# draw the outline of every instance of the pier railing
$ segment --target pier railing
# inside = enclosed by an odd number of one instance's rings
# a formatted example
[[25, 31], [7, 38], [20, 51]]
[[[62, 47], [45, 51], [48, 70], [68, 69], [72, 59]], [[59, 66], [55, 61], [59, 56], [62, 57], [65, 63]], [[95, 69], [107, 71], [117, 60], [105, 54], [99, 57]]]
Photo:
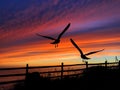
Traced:
[[[120, 61], [118, 62], [110, 62], [110, 63], [106, 61], [103, 63], [90, 63], [86, 62], [83, 64], [78, 64], [64, 65], [64, 63], [61, 63], [61, 65], [47, 66], [29, 66], [27, 63], [26, 67], [22, 67], [10, 68], [0, 68], [0, 71], [7, 71], [12, 72], [10, 71], [16, 70], [16, 73], [4, 74], [0, 74], [0, 85], [5, 84], [15, 83], [19, 82], [23, 82], [28, 73], [33, 72], [39, 72], [41, 76], [46, 77], [52, 79], [60, 78], [61, 79], [67, 76], [72, 76], [72, 77], [76, 76], [80, 76], [82, 75], [82, 71], [92, 66], [106, 66], [104, 67], [109, 68], [111, 69], [116, 68], [120, 69]], [[23, 77], [23, 79], [7, 81], [6, 80], [4, 81], [2, 80], [1, 82], [1, 78], [7, 78], [9, 77], [13, 78], [16, 77]], [[18, 74], [19, 70], [23, 70], [26, 72], [22, 73], [19, 73]]]

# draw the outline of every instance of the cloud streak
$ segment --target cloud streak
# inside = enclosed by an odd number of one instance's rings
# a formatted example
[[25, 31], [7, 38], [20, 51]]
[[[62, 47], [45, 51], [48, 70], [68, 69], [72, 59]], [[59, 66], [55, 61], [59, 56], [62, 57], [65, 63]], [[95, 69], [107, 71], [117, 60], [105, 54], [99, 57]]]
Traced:
[[[120, 6], [120, 2], [119, 0], [113, 1], [115, 0], [44, 0], [25, 0], [27, 1], [15, 0], [10, 1], [8, 0], [3, 0], [1, 1], [0, 2], [0, 51], [1, 57], [13, 58], [28, 57], [33, 55], [34, 57], [35, 58], [40, 59], [38, 53], [41, 52], [48, 52], [46, 55], [50, 53], [49, 50], [51, 48], [53, 49], [48, 40], [36, 36], [35, 33], [39, 33], [45, 35], [56, 37], [64, 28], [70, 21], [71, 25], [68, 31], [63, 37], [60, 46], [63, 50], [62, 51], [57, 53], [53, 52], [54, 54], [59, 55], [59, 53], [65, 54], [66, 58], [70, 58], [69, 52], [74, 52], [74, 50], [70, 49], [71, 46], [67, 47], [67, 46], [72, 44], [69, 43], [69, 38], [74, 38], [82, 47], [86, 48], [87, 52], [87, 48], [94, 47], [98, 48], [103, 47], [111, 48], [116, 50], [117, 48], [114, 47], [119, 47], [120, 44], [118, 40], [120, 40], [119, 35], [120, 37], [120, 12], [119, 10]], [[3, 58], [0, 62], [4, 62]], [[29, 51], [25, 49], [25, 48], [29, 49]], [[41, 50], [43, 51], [38, 51], [37, 49]], [[66, 50], [70, 51], [68, 52], [64, 51]], [[49, 59], [47, 57], [43, 59]], [[67, 56], [66, 53], [67, 53], [69, 54]], [[58, 58], [53, 58], [56, 59]]]

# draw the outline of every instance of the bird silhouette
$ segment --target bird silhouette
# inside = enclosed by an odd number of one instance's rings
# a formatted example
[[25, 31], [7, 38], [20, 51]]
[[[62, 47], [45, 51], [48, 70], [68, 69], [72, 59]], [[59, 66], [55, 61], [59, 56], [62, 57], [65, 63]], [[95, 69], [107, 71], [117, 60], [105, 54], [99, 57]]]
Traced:
[[73, 44], [76, 49], [77, 47], [77, 49], [80, 53], [81, 54], [81, 58], [84, 60], [85, 59], [86, 60], [91, 59], [86, 56], [89, 55], [105, 50], [104, 49], [95, 51], [90, 52], [86, 54], [83, 53], [83, 52], [71, 38], [70, 40], [72, 44]]
[[57, 38], [55, 38], [48, 36], [41, 35], [37, 33], [36, 35], [44, 37], [45, 38], [49, 38], [47, 39], [55, 40], [49, 44], [55, 44], [55, 48], [58, 47], [58, 43], [60, 43], [60, 39], [61, 37], [70, 26], [70, 22], [59, 35]]

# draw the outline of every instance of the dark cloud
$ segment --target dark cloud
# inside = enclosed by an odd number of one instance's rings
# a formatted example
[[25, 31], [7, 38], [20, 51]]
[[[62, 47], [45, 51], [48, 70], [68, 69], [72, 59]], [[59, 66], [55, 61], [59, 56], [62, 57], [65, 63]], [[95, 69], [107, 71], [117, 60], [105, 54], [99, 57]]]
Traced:
[[[36, 44], [36, 42], [44, 40], [35, 36], [35, 32], [43, 32], [52, 36], [58, 32], [60, 31], [59, 28], [69, 21], [71, 22], [71, 31], [68, 32], [74, 36], [79, 35], [83, 35], [83, 36], [87, 34], [91, 37], [95, 36], [93, 35], [98, 35], [98, 37], [100, 37], [99, 35], [102, 35], [102, 37], [113, 38], [118, 37], [120, 32], [120, 4], [120, 0], [0, 0], [0, 49], [1, 47], [0, 53], [10, 52], [9, 51], [11, 47], [23, 46], [24, 48], [24, 45]], [[22, 57], [46, 53], [50, 53], [52, 51], [42, 52], [27, 52], [25, 51], [24, 53], [20, 55], [10, 56], [8, 57], [11, 58]], [[100, 44], [95, 44], [90, 46], [92, 46], [96, 45], [107, 46], [111, 45], [112, 46], [119, 46], [120, 44], [119, 42], [110, 42], [112, 43]], [[48, 29], [48, 27], [55, 27], [55, 29], [52, 28]], [[49, 34], [52, 30], [53, 32], [54, 33], [50, 34]], [[44, 28], [39, 28], [37, 27], [41, 27], [44, 26]], [[85, 39], [89, 39], [91, 38], [87, 38]], [[98, 39], [102, 39], [104, 38], [100, 38]], [[12, 50], [10, 51], [14, 51], [16, 50]]]

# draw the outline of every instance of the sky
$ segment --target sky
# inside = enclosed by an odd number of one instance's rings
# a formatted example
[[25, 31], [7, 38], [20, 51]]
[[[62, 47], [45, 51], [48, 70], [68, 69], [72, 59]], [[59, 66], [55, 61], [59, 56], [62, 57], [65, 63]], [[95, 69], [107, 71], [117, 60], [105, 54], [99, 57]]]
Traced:
[[[87, 52], [94, 51], [104, 49], [104, 51], [87, 56], [91, 58], [88, 62], [92, 63], [101, 62], [108, 60], [108, 62], [114, 62], [116, 55], [120, 61], [120, 4], [120, 0], [21, 0], [0, 0], [0, 67], [13, 67], [24, 66], [27, 64], [31, 65], [29, 66], [58, 65], [62, 63], [67, 64], [78, 64], [83, 63], [78, 50], [74, 47], [70, 41], [71, 37], [81, 49], [85, 53], [89, 53]], [[53, 41], [36, 35], [36, 33], [47, 36], [51, 36], [55, 38], [61, 33], [68, 23], [72, 23], [71, 24], [67, 31], [63, 35], [59, 44], [57, 48], [51, 44], [49, 44]]]

